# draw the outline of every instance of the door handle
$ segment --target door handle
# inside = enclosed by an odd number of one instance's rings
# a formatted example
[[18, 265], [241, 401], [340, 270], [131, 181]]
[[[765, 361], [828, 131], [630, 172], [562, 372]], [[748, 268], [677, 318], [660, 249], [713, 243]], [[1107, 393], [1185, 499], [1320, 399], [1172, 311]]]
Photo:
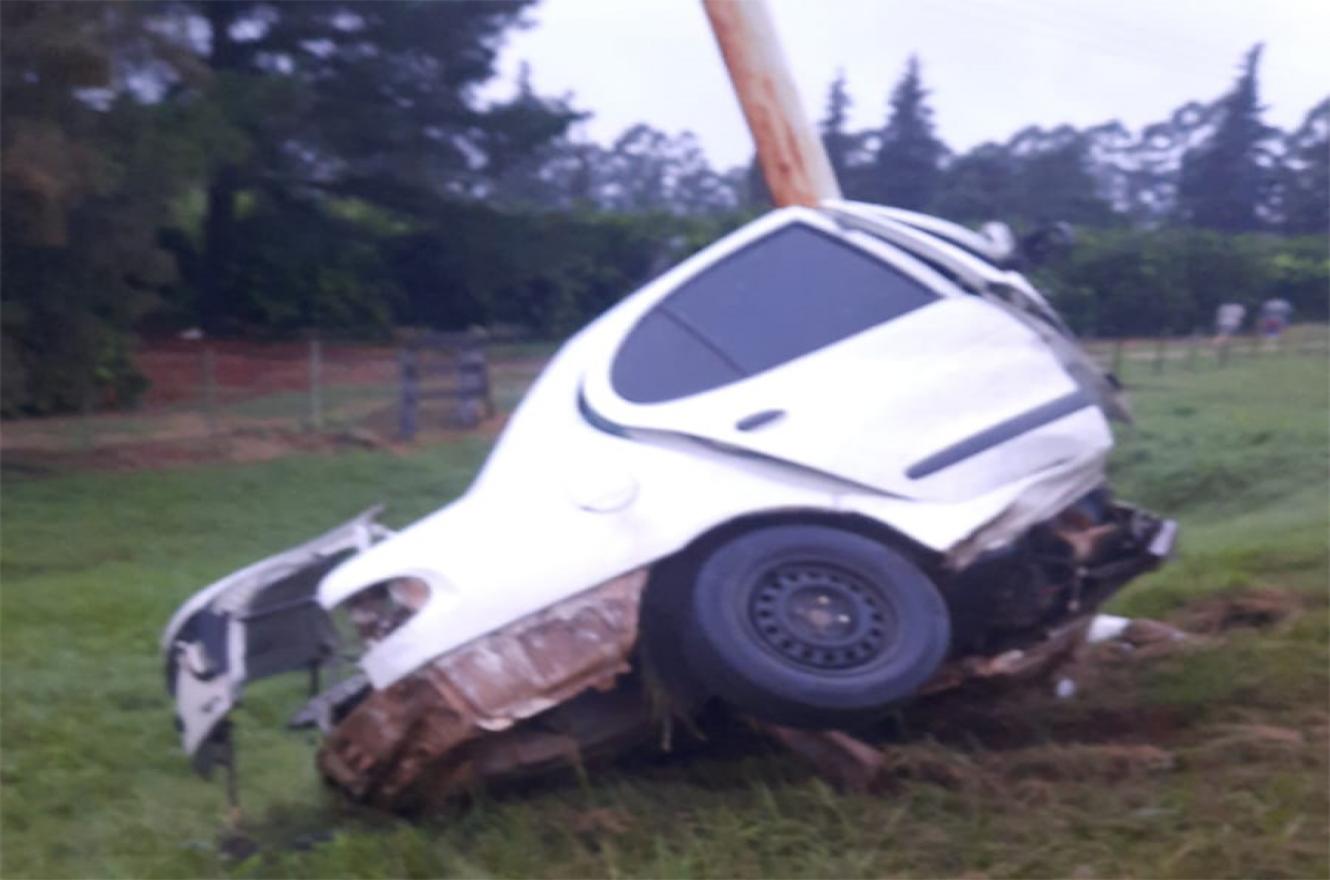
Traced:
[[782, 409], [768, 409], [751, 414], [737, 421], [734, 427], [740, 431], [752, 431], [765, 426], [783, 418], [787, 413]]

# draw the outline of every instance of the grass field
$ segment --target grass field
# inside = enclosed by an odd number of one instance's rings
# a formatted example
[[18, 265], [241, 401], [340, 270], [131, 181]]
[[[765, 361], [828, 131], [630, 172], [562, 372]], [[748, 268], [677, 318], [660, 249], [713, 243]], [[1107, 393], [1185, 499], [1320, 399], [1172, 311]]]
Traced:
[[691, 757], [634, 761], [515, 793], [485, 794], [436, 818], [408, 821], [348, 808], [325, 794], [312, 768], [313, 742], [280, 729], [295, 685], [256, 687], [238, 715], [245, 832], [260, 848], [242, 861], [218, 851], [226, 826], [221, 785], [192, 778], [171, 726], [155, 641], [169, 613], [192, 590], [247, 562], [298, 541], [381, 499], [391, 499], [390, 522], [401, 525], [461, 491], [485, 455], [479, 438], [399, 454], [359, 452], [157, 472], [76, 474], [5, 480], [0, 605], [2, 724], [0, 875], [5, 877], [306, 876], [978, 876], [1328, 877], [1327, 804], [1327, 370], [1321, 358], [1292, 355], [1235, 361], [1223, 370], [1153, 372], [1134, 366], [1139, 427], [1125, 430], [1113, 469], [1120, 494], [1181, 518], [1185, 530], [1180, 559], [1117, 598], [1117, 611], [1195, 620], [1222, 598], [1266, 589], [1292, 611], [1277, 624], [1218, 630], [1187, 651], [1094, 666], [1073, 700], [1056, 701], [1043, 690], [902, 711], [891, 755], [896, 781], [879, 795], [838, 795], [797, 761], [736, 730]]

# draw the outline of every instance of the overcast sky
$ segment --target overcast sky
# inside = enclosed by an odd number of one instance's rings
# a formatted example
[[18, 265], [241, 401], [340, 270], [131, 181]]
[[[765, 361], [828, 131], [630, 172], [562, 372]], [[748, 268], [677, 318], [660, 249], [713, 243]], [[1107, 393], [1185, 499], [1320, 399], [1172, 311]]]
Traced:
[[[1026, 124], [1083, 126], [1117, 118], [1134, 127], [1162, 119], [1186, 100], [1215, 98], [1229, 87], [1242, 54], [1258, 40], [1267, 44], [1261, 70], [1262, 95], [1269, 123], [1292, 128], [1330, 89], [1330, 7], [1326, 0], [769, 0], [778, 33], [811, 119], [821, 118], [829, 82], [843, 68], [854, 100], [852, 128], [880, 126], [885, 117], [887, 95], [911, 53], [919, 54], [941, 138], [958, 151], [989, 139], [1005, 139]], [[545, 0], [533, 11], [534, 27], [511, 35], [500, 64], [509, 82], [523, 61], [530, 62], [534, 86], [542, 93], [573, 93], [577, 105], [596, 114], [579, 134], [605, 143], [639, 120], [670, 132], [694, 130], [717, 167], [748, 161], [751, 145], [699, 0]]]

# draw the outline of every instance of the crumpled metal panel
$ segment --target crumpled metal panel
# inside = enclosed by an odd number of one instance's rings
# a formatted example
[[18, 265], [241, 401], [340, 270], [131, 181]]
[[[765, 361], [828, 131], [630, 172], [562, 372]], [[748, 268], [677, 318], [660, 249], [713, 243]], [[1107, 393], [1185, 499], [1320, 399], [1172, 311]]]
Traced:
[[608, 687], [617, 676], [630, 670], [627, 658], [637, 638], [639, 607], [647, 569], [640, 569], [499, 630], [437, 660], [432, 665], [463, 700], [479, 726], [489, 730], [501, 730], [564, 701], [590, 686]]
[[317, 760], [324, 775], [354, 798], [385, 807], [406, 806], [422, 792], [461, 788], [480, 778], [557, 757], [575, 757], [577, 741], [568, 737], [516, 731], [493, 740], [493, 748], [467, 748], [476, 738], [501, 731], [592, 688], [608, 689], [630, 666], [628, 658], [636, 642], [641, 595], [647, 579], [645, 568], [622, 576], [512, 624], [439, 659], [388, 688], [372, 692], [327, 736]]

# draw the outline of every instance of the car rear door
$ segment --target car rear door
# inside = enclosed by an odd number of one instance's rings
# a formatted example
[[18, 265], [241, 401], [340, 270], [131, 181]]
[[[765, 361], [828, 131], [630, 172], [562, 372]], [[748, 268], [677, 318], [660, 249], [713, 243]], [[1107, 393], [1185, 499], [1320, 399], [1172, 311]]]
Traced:
[[1107, 448], [1108, 438], [1100, 416], [1038, 335], [1000, 308], [964, 293], [919, 260], [867, 233], [844, 230], [820, 215], [802, 215], [687, 277], [638, 318], [607, 363], [588, 372], [583, 390], [585, 407], [593, 417], [625, 430], [670, 432], [812, 469], [863, 486], [908, 497], [955, 501], [990, 490], [1018, 476], [1086, 454], [1087, 446]]

